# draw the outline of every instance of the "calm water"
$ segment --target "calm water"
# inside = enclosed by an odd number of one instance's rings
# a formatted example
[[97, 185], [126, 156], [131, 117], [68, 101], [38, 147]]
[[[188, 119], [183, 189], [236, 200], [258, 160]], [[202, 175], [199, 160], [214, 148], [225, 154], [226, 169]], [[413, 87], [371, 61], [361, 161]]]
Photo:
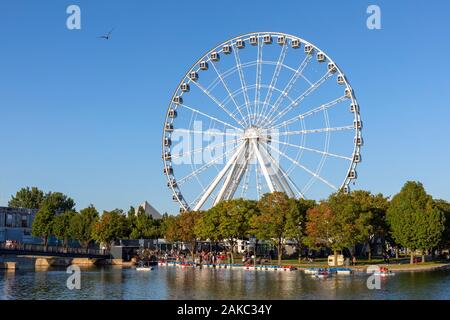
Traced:
[[50, 269], [45, 271], [19, 270], [12, 272], [0, 271], [0, 299], [450, 299], [450, 271], [415, 272], [401, 272], [395, 276], [382, 279], [380, 290], [368, 290], [366, 286], [367, 275], [357, 274], [349, 276], [337, 275], [327, 279], [315, 279], [301, 272], [273, 272], [219, 269], [183, 269], [171, 267], [156, 267], [152, 272], [137, 272], [133, 269], [123, 269], [119, 267], [99, 267], [97, 268], [82, 269], [81, 282], [81, 289], [72, 291], [66, 288], [66, 281], [69, 275], [63, 270]]

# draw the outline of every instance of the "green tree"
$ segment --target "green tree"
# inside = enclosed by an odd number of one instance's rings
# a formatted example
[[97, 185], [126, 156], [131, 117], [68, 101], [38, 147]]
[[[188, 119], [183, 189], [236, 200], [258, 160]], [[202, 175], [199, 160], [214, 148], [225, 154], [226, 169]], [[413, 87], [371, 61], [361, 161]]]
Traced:
[[99, 213], [93, 205], [91, 205], [88, 207], [83, 209], [78, 213], [72, 216], [70, 223], [70, 230], [69, 232], [72, 238], [78, 241], [83, 248], [88, 249], [89, 245], [93, 240], [93, 228], [94, 224], [98, 221], [99, 217]]
[[437, 246], [441, 249], [449, 249], [450, 247], [450, 203], [446, 201], [441, 199], [436, 199], [438, 200], [434, 200], [434, 205], [442, 211], [445, 217], [444, 231], [442, 235], [441, 240]]
[[104, 211], [99, 220], [94, 224], [93, 231], [93, 239], [100, 243], [104, 244], [109, 248], [112, 242], [126, 237], [129, 233], [129, 226], [126, 217], [121, 209], [116, 209], [112, 211]]
[[287, 235], [287, 220], [288, 212], [295, 209], [296, 205], [284, 192], [274, 192], [263, 195], [263, 196], [258, 203], [259, 215], [254, 215], [251, 219], [251, 231], [259, 240], [267, 240], [273, 243], [277, 247], [278, 259], [278, 264], [281, 264], [281, 262], [283, 251], [283, 245]]
[[438, 207], [434, 205], [432, 197], [427, 194], [422, 184], [419, 182], [407, 181], [399, 193], [394, 196], [387, 211], [387, 220], [391, 229], [392, 235], [396, 242], [410, 250], [410, 259], [411, 265], [414, 261], [414, 254], [416, 250], [422, 250], [422, 261], [425, 262], [425, 251], [436, 246], [441, 241], [441, 237], [444, 230], [445, 219], [444, 214]]
[[56, 215], [54, 218], [52, 226], [53, 234], [58, 240], [62, 240], [63, 241], [63, 245], [67, 248], [69, 240], [72, 238], [71, 230], [70, 227], [72, 218], [77, 214], [76, 212], [72, 211], [67, 211], [62, 214]]
[[48, 238], [52, 235], [53, 229], [53, 225], [56, 214], [53, 208], [48, 204], [43, 204], [40, 208], [35, 217], [32, 226], [32, 236], [39, 237], [43, 238], [45, 247], [48, 248]]
[[152, 216], [146, 214], [144, 209], [141, 207], [139, 207], [138, 212], [133, 218], [134, 222], [131, 231], [130, 238], [135, 239], [139, 239], [144, 238], [149, 239], [154, 238], [159, 236], [159, 228], [158, 221], [152, 218]]
[[306, 217], [307, 211], [315, 206], [316, 204], [314, 200], [296, 199], [289, 199], [293, 202], [291, 208], [287, 213], [286, 218], [286, 225], [285, 236], [293, 241], [294, 241], [296, 249], [298, 253], [298, 261], [301, 262], [301, 254], [305, 236], [306, 236]]
[[73, 199], [64, 194], [60, 192], [50, 192], [46, 194], [44, 199], [41, 205], [46, 205], [50, 206], [55, 213], [62, 213], [66, 211], [70, 211], [75, 209], [75, 203]]
[[131, 205], [127, 213], [127, 217], [131, 217], [135, 216], [136, 212], [135, 208], [132, 206]]
[[250, 229], [250, 217], [254, 216], [257, 209], [257, 205], [255, 201], [240, 199], [232, 199], [234, 200], [223, 201], [221, 205], [218, 203], [219, 221], [218, 232], [222, 238], [227, 240], [231, 248], [231, 263], [234, 263], [234, 258], [233, 254], [238, 240], [248, 236]]
[[[130, 208], [127, 213], [127, 219], [130, 232], [132, 232], [136, 227], [136, 211], [134, 207], [132, 206], [130, 206]], [[131, 233], [130, 236], [131, 238]]]
[[43, 200], [44, 200], [45, 196], [44, 192], [36, 187], [31, 188], [27, 187], [21, 189], [17, 192], [15, 196], [11, 196], [11, 198], [8, 203], [8, 207], [26, 208], [33, 209], [39, 209]]
[[307, 227], [306, 225], [307, 235], [305, 242], [312, 247], [327, 247], [333, 249], [335, 265], [337, 261], [338, 252], [346, 248], [354, 247], [358, 243], [364, 242], [372, 231], [372, 227], [370, 224], [372, 217], [372, 212], [361, 211], [354, 199], [351, 195], [338, 192], [330, 196], [327, 201], [323, 201], [315, 208], [308, 210], [307, 217]]
[[223, 239], [223, 238], [219, 231], [220, 218], [221, 214], [225, 207], [224, 202], [220, 202], [215, 206], [203, 212], [203, 214], [197, 219], [194, 227], [194, 231], [197, 237], [202, 240], [207, 241], [214, 242], [217, 246], [217, 243]]
[[372, 257], [373, 245], [372, 239], [377, 238], [381, 238], [385, 239], [388, 235], [388, 227], [386, 221], [386, 212], [389, 205], [388, 199], [381, 194], [373, 195], [369, 191], [359, 190], [355, 190], [350, 194], [350, 198], [349, 200], [353, 202], [356, 212], [359, 217], [364, 217], [365, 219], [359, 221], [363, 223], [361, 232], [366, 235], [366, 239], [363, 241], [367, 244], [368, 250], [368, 260], [370, 261]]
[[169, 242], [174, 243], [181, 240], [180, 235], [180, 231], [179, 233], [177, 222], [177, 216], [170, 215], [166, 214], [164, 214], [162, 219], [161, 228], [161, 232], [165, 239]]
[[333, 243], [332, 238], [333, 233], [334, 233], [333, 229], [335, 221], [335, 216], [332, 211], [330, 205], [325, 201], [323, 201], [314, 207], [307, 210], [306, 233], [306, 237], [304, 238], [304, 242], [308, 247], [316, 249], [321, 248], [327, 248], [331, 247]]
[[195, 226], [198, 219], [200, 219], [202, 212], [198, 211], [183, 211], [176, 217], [176, 221], [177, 235], [180, 240], [185, 243], [189, 244], [189, 250], [191, 253], [192, 258], [195, 258], [195, 253], [197, 241], [197, 236], [195, 233]]

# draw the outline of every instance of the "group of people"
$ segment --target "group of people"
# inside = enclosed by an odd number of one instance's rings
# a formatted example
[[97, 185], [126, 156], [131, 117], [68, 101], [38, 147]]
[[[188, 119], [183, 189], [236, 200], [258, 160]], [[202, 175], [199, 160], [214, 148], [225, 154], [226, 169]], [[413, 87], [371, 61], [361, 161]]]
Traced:
[[203, 250], [198, 253], [195, 263], [200, 264], [219, 264], [226, 263], [227, 261], [227, 255], [225, 252], [219, 251], [218, 252], [214, 251], [207, 251]]
[[15, 249], [19, 247], [19, 242], [15, 240], [6, 240], [5, 243], [5, 248], [8, 249]]
[[[167, 251], [161, 250], [157, 250], [156, 254], [159, 259], [165, 261], [171, 261], [184, 262], [189, 259], [189, 251], [183, 250], [172, 249]], [[198, 251], [195, 258], [195, 262], [199, 264], [202, 263], [220, 263], [220, 261], [225, 260], [226, 256], [221, 252], [217, 252]]]
[[388, 264], [390, 263], [391, 250], [387, 250], [389, 251], [383, 251], [382, 255], [383, 259], [384, 262]]
[[[205, 264], [226, 264], [231, 263], [231, 259], [230, 252], [225, 251], [221, 251], [207, 250], [203, 249], [196, 252], [194, 260], [195, 263], [200, 265]], [[184, 250], [180, 250], [170, 249], [172, 250], [164, 251], [156, 250], [152, 253], [159, 258], [159, 260], [167, 261], [171, 261], [184, 262], [190, 260], [189, 251]], [[267, 262], [270, 259], [266, 257], [255, 257], [253, 251], [244, 251], [242, 258], [242, 264], [259, 264]]]
[[[197, 264], [217, 264], [226, 263], [228, 256], [225, 252], [219, 251], [211, 251], [201, 250], [196, 253], [194, 261]], [[171, 261], [184, 262], [188, 260], [189, 256], [189, 252], [185, 250], [178, 250], [173, 249], [166, 251], [158, 251], [157, 254], [160, 260], [167, 261]]]

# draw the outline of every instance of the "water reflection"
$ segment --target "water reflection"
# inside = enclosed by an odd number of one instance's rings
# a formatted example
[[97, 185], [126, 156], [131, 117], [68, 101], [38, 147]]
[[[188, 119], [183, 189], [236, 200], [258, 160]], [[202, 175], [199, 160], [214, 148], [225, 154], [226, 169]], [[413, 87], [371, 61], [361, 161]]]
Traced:
[[47, 268], [35, 270], [18, 270], [14, 272], [0, 271], [0, 299], [450, 299], [450, 272], [446, 271], [398, 273], [395, 277], [382, 278], [381, 290], [369, 290], [366, 285], [367, 274], [343, 275], [335, 275], [326, 279], [315, 279], [301, 272], [272, 272], [232, 269], [201, 269], [165, 267], [159, 267], [150, 272], [138, 272], [134, 269], [110, 266], [108, 267], [82, 267], [81, 290], [69, 290], [66, 286], [67, 277], [71, 276], [62, 269]]

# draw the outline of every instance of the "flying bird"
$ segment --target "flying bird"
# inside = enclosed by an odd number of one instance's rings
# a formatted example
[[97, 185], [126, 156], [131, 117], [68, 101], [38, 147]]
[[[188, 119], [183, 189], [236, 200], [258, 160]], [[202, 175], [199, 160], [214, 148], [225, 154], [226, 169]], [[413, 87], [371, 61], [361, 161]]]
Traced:
[[114, 27], [112, 30], [111, 28], [111, 32], [110, 30], [106, 35], [99, 36], [98, 38], [105, 39], [105, 40], [109, 40], [111, 37], [112, 31], [113, 33]]

